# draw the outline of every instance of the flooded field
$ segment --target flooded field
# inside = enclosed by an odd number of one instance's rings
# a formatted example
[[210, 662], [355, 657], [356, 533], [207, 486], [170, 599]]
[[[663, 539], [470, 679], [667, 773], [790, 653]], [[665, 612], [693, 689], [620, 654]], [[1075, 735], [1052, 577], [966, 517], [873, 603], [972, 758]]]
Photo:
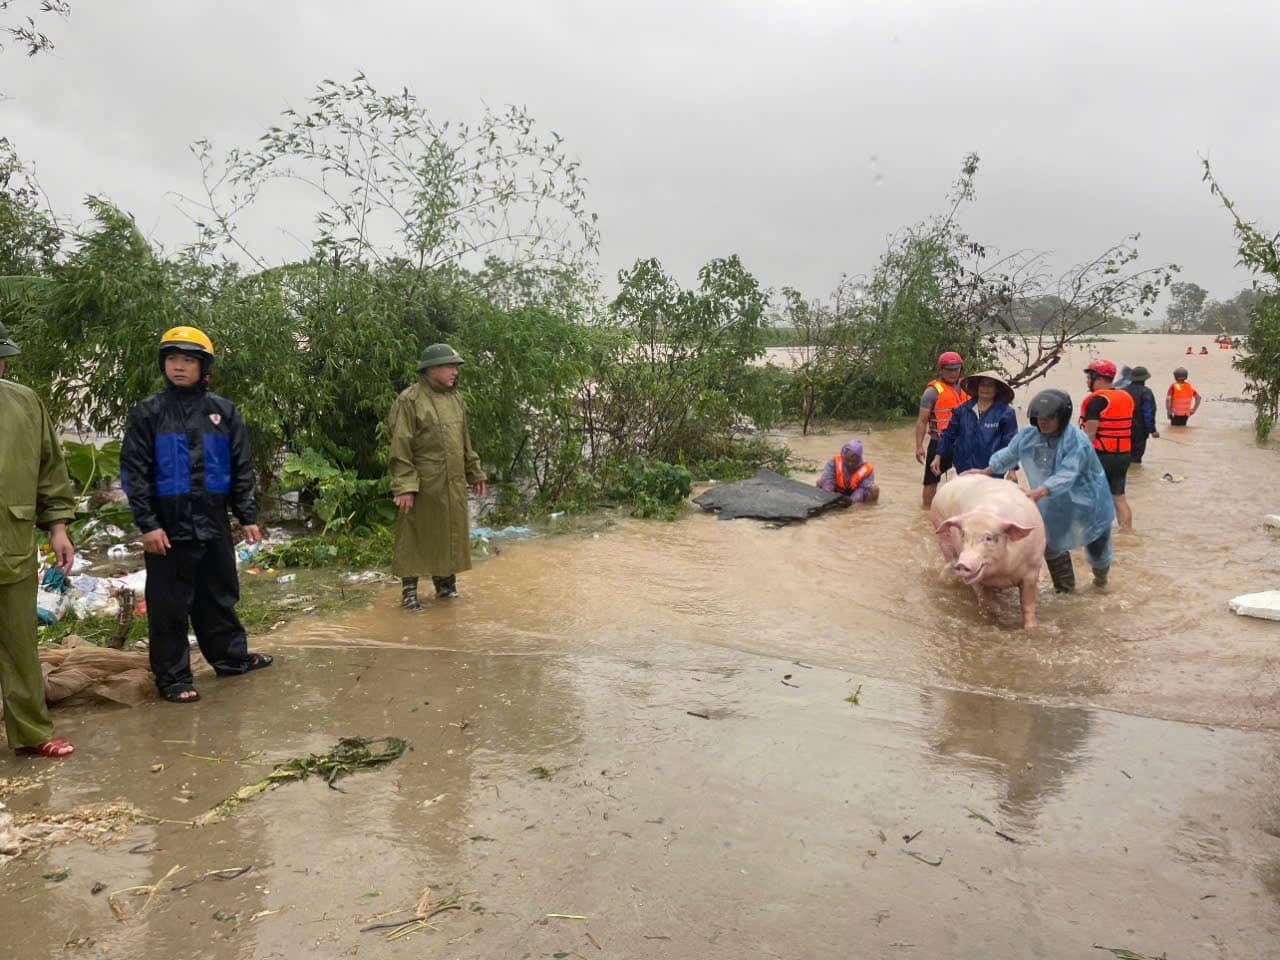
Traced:
[[[783, 529], [691, 513], [676, 524], [627, 520], [601, 532], [511, 544], [459, 580], [463, 599], [404, 614], [389, 587], [374, 608], [331, 622], [299, 621], [262, 644], [280, 656], [272, 670], [227, 681], [202, 680], [202, 703], [59, 713], [59, 731], [78, 742], [76, 758], [59, 766], [0, 759], [0, 777], [41, 776], [6, 800], [16, 812], [71, 811], [87, 803], [127, 799], [155, 819], [108, 847], [75, 842], [0, 866], [7, 957], [825, 957], [1081, 958], [1113, 956], [1097, 946], [1168, 959], [1280, 957], [1280, 625], [1234, 617], [1227, 598], [1280, 585], [1276, 545], [1260, 522], [1279, 508], [1269, 486], [1277, 452], [1255, 445], [1239, 376], [1208, 338], [1125, 337], [1070, 355], [1047, 381], [1018, 392], [1019, 417], [1038, 388], [1060, 385], [1079, 401], [1088, 354], [1149, 368], [1160, 405], [1174, 366], [1185, 365], [1206, 402], [1187, 428], [1162, 428], [1128, 481], [1136, 531], [1118, 536], [1110, 589], [1057, 598], [1043, 576], [1040, 630], [1023, 632], [1010, 596], [992, 621], [979, 616], [972, 592], [945, 573], [920, 502], [911, 426], [849, 425], [785, 441], [816, 468], [851, 436], [862, 436], [883, 490], [880, 502]], [[348, 735], [405, 737], [413, 749], [394, 764], [340, 781], [283, 785], [208, 828], [184, 825], [282, 759], [328, 748]], [[424, 892], [458, 901], [424, 928], [363, 929], [408, 915]], [[1186, 342], [1210, 344], [1209, 356], [1183, 356]], [[111, 892], [158, 883], [153, 897], [143, 894]]]

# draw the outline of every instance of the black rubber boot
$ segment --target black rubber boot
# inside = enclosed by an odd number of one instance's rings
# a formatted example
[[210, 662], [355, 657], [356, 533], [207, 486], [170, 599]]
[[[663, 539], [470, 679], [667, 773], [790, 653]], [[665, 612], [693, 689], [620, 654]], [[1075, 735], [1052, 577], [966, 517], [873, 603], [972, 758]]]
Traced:
[[446, 577], [432, 577], [433, 583], [435, 587], [437, 598], [444, 599], [454, 598], [458, 597], [458, 592], [456, 588], [456, 575], [450, 575]]
[[1109, 566], [1102, 568], [1093, 568], [1093, 582], [1095, 587], [1100, 588], [1106, 588], [1108, 580]]
[[1054, 558], [1045, 558], [1056, 593], [1067, 594], [1074, 592], [1075, 582], [1074, 570], [1071, 557], [1068, 551]]
[[402, 578], [402, 592], [401, 605], [404, 609], [412, 611], [417, 611], [421, 610], [421, 604], [417, 596], [418, 578], [415, 576], [410, 578]]

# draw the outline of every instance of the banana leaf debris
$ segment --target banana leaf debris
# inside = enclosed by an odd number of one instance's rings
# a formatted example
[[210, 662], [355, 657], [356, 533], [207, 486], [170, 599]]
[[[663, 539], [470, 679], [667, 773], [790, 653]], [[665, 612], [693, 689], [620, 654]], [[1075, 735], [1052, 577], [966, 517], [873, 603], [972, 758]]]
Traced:
[[405, 740], [395, 737], [371, 738], [353, 737], [342, 739], [327, 753], [297, 757], [276, 765], [267, 776], [256, 782], [245, 786], [194, 821], [194, 825], [203, 826], [220, 821], [235, 812], [241, 805], [262, 793], [285, 783], [304, 780], [313, 775], [322, 778], [331, 789], [339, 789], [335, 785], [338, 780], [360, 769], [381, 766], [400, 758], [409, 746]]

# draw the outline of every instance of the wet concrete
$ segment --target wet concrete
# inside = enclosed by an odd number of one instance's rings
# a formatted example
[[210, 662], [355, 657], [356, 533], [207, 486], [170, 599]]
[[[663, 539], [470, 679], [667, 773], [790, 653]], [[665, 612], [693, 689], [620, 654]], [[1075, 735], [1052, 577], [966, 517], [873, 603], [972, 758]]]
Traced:
[[[16, 957], [70, 956], [231, 958], [316, 956], [545, 957], [1106, 957], [1094, 944], [1171, 957], [1280, 957], [1280, 743], [1275, 626], [1227, 613], [1227, 596], [1276, 585], [1275, 545], [1260, 529], [1274, 452], [1253, 447], [1244, 406], [1208, 402], [1189, 429], [1152, 442], [1150, 463], [1130, 474], [1137, 532], [1119, 539], [1111, 591], [1058, 599], [1042, 585], [1042, 630], [1023, 633], [1010, 600], [993, 623], [979, 616], [970, 591], [946, 579], [922, 513], [908, 426], [861, 431], [885, 492], [881, 504], [782, 529], [694, 514], [675, 525], [630, 520], [599, 534], [513, 544], [461, 579], [464, 599], [413, 616], [394, 610], [391, 590], [378, 607], [334, 622], [300, 621], [275, 638], [276, 668], [205, 686], [198, 708], [160, 704], [59, 714], [59, 730], [80, 748], [41, 785], [9, 799], [12, 809], [68, 811], [84, 803], [127, 798], [155, 818], [188, 821], [269, 769], [253, 762], [328, 749], [341, 735], [403, 735], [414, 748], [393, 766], [348, 777], [339, 793], [315, 782], [281, 786], [215, 826], [137, 825], [127, 841], [104, 849], [78, 842], [0, 867], [5, 952]], [[412, 906], [427, 885], [436, 897], [461, 892], [462, 909], [399, 941], [359, 929], [380, 913]], [[166, 888], [249, 863], [249, 874], [158, 893], [142, 918], [117, 920], [105, 900], [111, 890], [154, 882], [178, 865]], [[1205, 397], [1239, 388], [1222, 355], [1191, 377]], [[1131, 341], [1113, 359], [1161, 370], [1163, 344]], [[840, 446], [848, 429], [791, 441], [815, 462]], [[3, 757], [0, 777], [42, 768]], [[1072, 357], [1061, 384], [1080, 396]], [[1180, 485], [1158, 480], [1167, 469], [1189, 477]]]

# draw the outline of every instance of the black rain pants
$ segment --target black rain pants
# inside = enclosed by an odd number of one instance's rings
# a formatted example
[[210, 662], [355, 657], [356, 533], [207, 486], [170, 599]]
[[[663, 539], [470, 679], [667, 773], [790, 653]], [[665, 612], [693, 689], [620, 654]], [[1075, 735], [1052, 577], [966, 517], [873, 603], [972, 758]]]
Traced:
[[249, 662], [246, 631], [234, 612], [240, 591], [229, 529], [221, 539], [212, 541], [174, 541], [164, 556], [145, 554], [147, 578], [145, 592], [149, 622], [149, 663], [161, 691], [175, 684], [192, 684], [188, 630], [188, 621], [206, 661], [221, 675], [243, 673]]

